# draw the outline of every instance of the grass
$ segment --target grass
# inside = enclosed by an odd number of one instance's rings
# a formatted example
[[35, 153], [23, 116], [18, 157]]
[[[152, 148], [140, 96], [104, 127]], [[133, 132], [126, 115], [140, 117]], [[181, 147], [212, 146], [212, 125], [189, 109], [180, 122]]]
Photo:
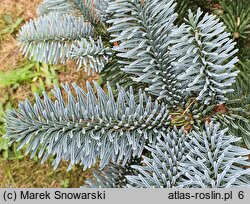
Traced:
[[66, 171], [68, 164], [67, 162], [63, 162], [60, 167], [54, 171], [51, 165], [51, 162], [49, 161], [41, 165], [40, 162], [33, 159], [31, 160], [28, 156], [20, 159], [8, 160], [0, 159], [0, 187], [3, 188], [46, 188], [53, 187], [51, 188], [74, 187], [78, 187], [83, 185], [86, 178], [90, 177], [91, 173], [90, 170], [83, 172], [81, 167], [79, 166], [74, 167], [71, 171], [67, 172]]
[[36, 77], [40, 76], [40, 73], [36, 72], [35, 72], [31, 69], [36, 65], [33, 63], [27, 63], [27, 64], [17, 69], [10, 71], [0, 72], [0, 87], [15, 86], [17, 86], [23, 82], [29, 82], [33, 80]]

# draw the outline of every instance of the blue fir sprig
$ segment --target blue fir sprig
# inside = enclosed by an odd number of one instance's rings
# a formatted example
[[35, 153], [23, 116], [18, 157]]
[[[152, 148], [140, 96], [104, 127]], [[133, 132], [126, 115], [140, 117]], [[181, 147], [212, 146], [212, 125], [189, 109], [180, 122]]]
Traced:
[[250, 150], [241, 147], [235, 146], [235, 143], [241, 139], [234, 136], [228, 134], [228, 129], [220, 129], [220, 123], [212, 124], [214, 123], [208, 124], [207, 122], [203, 130], [199, 130], [199, 128], [195, 128], [198, 130], [193, 131], [191, 135], [191, 143], [185, 143], [190, 152], [187, 156], [187, 160], [181, 164], [181, 170], [186, 172], [185, 174], [187, 178], [181, 185], [182, 187], [209, 188], [218, 188], [241, 187], [250, 187], [250, 168], [245, 168], [250, 166], [248, 155], [250, 154]]
[[[36, 155], [44, 162], [49, 156], [54, 156], [53, 164], [56, 169], [61, 160], [70, 160], [69, 170], [74, 164], [82, 164], [85, 170], [99, 163], [100, 170], [95, 170], [93, 178], [86, 181], [85, 187], [125, 188], [129, 187], [150, 188], [209, 188], [250, 187], [249, 150], [236, 145], [242, 135], [229, 135], [226, 125], [210, 121], [226, 121], [230, 115], [224, 115], [228, 111], [225, 102], [233, 90], [232, 86], [238, 73], [235, 65], [238, 61], [236, 54], [235, 43], [225, 31], [225, 26], [214, 15], [202, 13], [201, 9], [194, 13], [190, 12], [182, 26], [175, 10], [176, 0], [44, 0], [39, 9], [40, 17], [25, 24], [21, 29], [18, 36], [24, 54], [46, 63], [54, 64], [72, 59], [76, 61], [79, 69], [84, 69], [88, 74], [101, 71], [101, 76], [106, 73], [113, 83], [120, 82], [123, 86], [111, 87], [110, 83], [101, 86], [94, 82], [94, 88], [87, 82], [85, 91], [74, 83], [72, 84], [73, 90], [67, 83], [62, 86], [64, 91], [57, 87], [52, 90], [52, 99], [44, 91], [43, 96], [35, 95], [35, 104], [31, 103], [28, 99], [20, 103], [18, 109], [9, 110], [6, 114], [6, 133], [5, 138], [10, 140], [10, 143], [19, 142], [19, 149], [24, 148], [32, 157]], [[216, 107], [223, 107], [220, 120], [216, 119]], [[240, 114], [233, 118], [242, 118]], [[231, 125], [237, 126], [236, 122]]]
[[222, 103], [228, 99], [224, 96], [228, 93], [234, 91], [231, 87], [235, 80], [235, 78], [239, 72], [234, 70], [235, 65], [238, 61], [238, 57], [234, 57], [238, 50], [234, 49], [236, 43], [229, 39], [230, 34], [225, 31], [225, 27], [222, 22], [219, 24], [219, 19], [213, 15], [205, 14], [203, 17], [203, 13], [199, 8], [196, 14], [194, 14], [190, 11], [186, 23], [176, 29], [175, 28], [171, 34], [174, 38], [171, 43], [170, 55], [176, 59], [171, 63], [175, 68], [178, 78], [186, 88], [186, 92], [190, 95], [197, 95], [197, 100], [201, 101], [205, 104]]
[[18, 35], [18, 40], [21, 44], [21, 50], [25, 56], [29, 56], [34, 58], [34, 60], [41, 62], [53, 64], [61, 63], [65, 63], [70, 57], [70, 53], [72, 45], [83, 38], [93, 35], [94, 29], [92, 25], [83, 18], [78, 18], [67, 14], [61, 15], [57, 13], [52, 13], [40, 17], [36, 20], [31, 20], [26, 24], [22, 27]]
[[240, 139], [227, 134], [227, 129], [220, 129], [220, 124], [206, 123], [204, 129], [197, 128], [189, 134], [187, 134], [181, 130], [177, 131], [170, 131], [164, 138], [159, 138], [157, 143], [147, 148], [151, 153], [151, 157], [144, 157], [143, 165], [131, 166], [138, 172], [137, 175], [127, 175], [128, 183], [140, 188], [168, 188], [173, 187], [184, 188], [218, 188], [241, 187], [250, 187], [250, 169], [245, 169], [246, 166], [250, 166], [248, 156], [250, 152], [249, 150], [235, 146], [235, 143]]
[[81, 16], [93, 24], [97, 24], [101, 20], [101, 16], [105, 15], [105, 11], [107, 8], [107, 2], [106, 0], [102, 0], [102, 3], [98, 0], [44, 0], [39, 6], [36, 12], [40, 15], [46, 15], [50, 13], [70, 14], [71, 15], [77, 16]]
[[170, 33], [175, 27], [174, 22], [177, 18], [177, 14], [174, 11], [175, 4], [173, 0], [157, 0], [153, 1], [129, 0], [119, 0], [110, 2], [107, 12], [113, 15], [111, 19], [106, 22], [113, 25], [108, 29], [113, 38], [110, 42], [119, 42], [119, 45], [113, 48], [122, 59], [120, 63], [124, 65], [123, 71], [136, 75], [132, 78], [137, 82], [143, 82], [149, 84], [149, 86], [146, 90], [152, 94], [156, 95], [159, 99], [164, 98], [168, 104], [179, 104], [182, 97], [182, 88], [180, 87], [172, 68], [171, 64], [172, 60], [170, 59], [169, 52]]
[[143, 157], [144, 159], [143, 161], [144, 165], [136, 165], [131, 167], [138, 172], [137, 175], [127, 175], [129, 186], [144, 188], [166, 188], [177, 187], [182, 184], [183, 180], [183, 175], [185, 174], [185, 170], [179, 170], [180, 163], [184, 162], [189, 152], [185, 142], [189, 142], [189, 139], [182, 129], [177, 130], [175, 127], [174, 130], [168, 130], [166, 134], [162, 138], [158, 138], [157, 143], [146, 148], [151, 154], [151, 157]]
[[139, 164], [140, 164], [140, 159], [136, 158], [131, 158], [124, 166], [110, 163], [110, 164], [106, 166], [103, 170], [95, 170], [93, 174], [93, 178], [85, 180], [85, 188], [126, 188], [128, 184], [128, 180], [127, 176], [130, 175], [137, 175], [138, 173], [136, 169], [132, 168], [132, 165]]
[[45, 161], [49, 155], [56, 155], [53, 165], [57, 167], [62, 159], [69, 159], [71, 162], [69, 168], [76, 163], [81, 163], [86, 168], [91, 167], [100, 158], [100, 167], [102, 168], [111, 160], [115, 163], [121, 163], [124, 165], [132, 156], [137, 157], [141, 156], [145, 143], [155, 143], [157, 137], [161, 137], [170, 123], [169, 119], [168, 108], [164, 103], [154, 102], [141, 91], [139, 95], [139, 102], [136, 103], [132, 88], [126, 93], [123, 89], [118, 86], [119, 93], [117, 101], [114, 99], [111, 88], [107, 83], [108, 93], [107, 95], [97, 83], [95, 84], [97, 96], [88, 82], [87, 85], [88, 93], [86, 93], [74, 83], [73, 86], [76, 93], [76, 97], [74, 97], [68, 85], [63, 86], [68, 96], [68, 104], [64, 101], [62, 94], [59, 88], [55, 88], [52, 92], [56, 99], [54, 102], [45, 93], [43, 102], [40, 97], [36, 95], [36, 102], [33, 106], [28, 100], [19, 104], [19, 110], [12, 110], [7, 113], [6, 120], [7, 131], [5, 138], [9, 138], [11, 142], [20, 141], [19, 149], [29, 143], [26, 153], [32, 152], [32, 158], [38, 150], [39, 151], [38, 158], [43, 157], [42, 161]]
[[84, 38], [76, 44], [73, 44], [72, 47], [70, 54], [71, 58], [75, 60], [78, 66], [78, 70], [83, 67], [84, 67], [85, 70], [89, 75], [91, 71], [93, 76], [95, 72], [101, 72], [102, 70], [109, 61], [111, 56], [112, 56], [112, 52], [110, 48], [104, 46], [101, 37], [96, 41], [94, 41], [91, 37], [88, 39]]

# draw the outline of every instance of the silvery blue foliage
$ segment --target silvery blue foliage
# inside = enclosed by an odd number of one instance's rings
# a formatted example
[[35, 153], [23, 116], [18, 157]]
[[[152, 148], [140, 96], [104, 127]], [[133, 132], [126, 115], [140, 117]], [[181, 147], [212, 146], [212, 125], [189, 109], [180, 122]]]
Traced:
[[177, 187], [181, 188], [185, 187], [192, 188], [218, 188], [241, 187], [250, 187], [250, 169], [244, 169], [243, 166], [250, 166], [248, 158], [250, 151], [234, 145], [240, 139], [227, 134], [227, 129], [220, 130], [220, 124], [207, 123], [203, 131], [198, 128], [188, 135], [180, 131], [178, 132], [174, 131], [170, 132], [163, 138], [158, 138], [158, 143], [151, 145], [148, 149], [151, 153], [152, 157], [144, 157], [144, 165], [130, 166], [138, 171], [138, 175], [127, 176], [129, 183], [134, 185], [134, 187], [146, 188], [150, 188], [154, 187], [161, 188]]
[[74, 14], [83, 15], [87, 13], [87, 8], [85, 5], [83, 0], [43, 0], [43, 1], [39, 6], [37, 10], [38, 14], [41, 15], [47, 14], [51, 12], [59, 12], [63, 14]]
[[31, 20], [22, 27], [18, 35], [18, 39], [21, 44], [21, 49], [24, 54], [34, 58], [37, 61], [53, 64], [61, 63], [65, 63], [68, 58], [70, 58], [70, 53], [72, 45], [83, 38], [93, 35], [94, 30], [92, 25], [84, 20], [84, 18], [77, 18], [71, 15], [66, 14], [60, 15], [57, 13], [52, 13], [40, 17], [36, 20]]
[[135, 187], [144, 188], [166, 188], [177, 187], [182, 184], [185, 173], [185, 169], [181, 170], [179, 168], [180, 163], [184, 162], [189, 151], [184, 142], [189, 142], [188, 136], [184, 133], [182, 129], [177, 130], [175, 127], [174, 130], [168, 130], [162, 138], [158, 138], [157, 143], [149, 146], [147, 148], [151, 154], [151, 157], [143, 157], [144, 159], [143, 161], [144, 165], [140, 165], [132, 166], [131, 167], [138, 172], [138, 175], [130, 175], [126, 176], [129, 184]]
[[95, 43], [91, 37], [88, 41], [85, 37], [94, 36], [94, 25], [99, 24], [101, 20], [107, 17], [106, 11], [108, 3], [108, 1], [81, 0], [44, 0], [38, 8], [38, 12], [41, 16], [36, 20], [32, 20], [28, 23], [24, 25], [19, 33], [18, 38], [22, 45], [21, 49], [26, 56], [28, 55], [34, 58], [34, 60], [51, 64], [64, 63], [69, 59], [74, 58], [78, 64], [78, 71], [84, 64], [84, 68], [88, 73], [97, 71], [100, 72], [108, 61], [108, 57], [111, 53], [109, 47], [105, 48], [100, 37]]
[[19, 149], [29, 143], [27, 153], [32, 152], [31, 156], [33, 156], [39, 151], [38, 157], [43, 157], [42, 161], [45, 161], [49, 155], [56, 155], [53, 165], [57, 167], [62, 159], [71, 160], [69, 169], [73, 164], [80, 163], [86, 168], [91, 167], [99, 158], [101, 169], [110, 161], [124, 165], [132, 157], [140, 157], [146, 143], [155, 143], [157, 137], [161, 137], [166, 129], [169, 125], [169, 119], [168, 108], [164, 103], [160, 104], [156, 101], [152, 102], [150, 98], [140, 91], [138, 104], [135, 100], [132, 88], [127, 94], [123, 89], [118, 86], [119, 93], [117, 101], [114, 99], [111, 88], [108, 84], [108, 95], [95, 83], [97, 97], [89, 84], [87, 84], [88, 93], [86, 93], [81, 89], [77, 85], [73, 84], [77, 97], [74, 97], [68, 85], [63, 85], [68, 97], [68, 104], [63, 99], [62, 94], [59, 88], [55, 88], [52, 92], [56, 99], [54, 102], [44, 93], [44, 98], [43, 102], [36, 94], [36, 102], [33, 106], [28, 100], [19, 104], [19, 109], [9, 111], [6, 118], [7, 134], [4, 136], [12, 142], [21, 141]]
[[93, 0], [44, 0], [39, 6], [37, 10], [38, 14], [41, 15], [57, 12], [56, 13], [64, 14], [68, 14], [78, 16], [83, 16], [84, 18], [85, 19], [94, 24], [98, 23], [100, 20], [100, 16], [97, 12], [95, 8], [95, 1]]
[[93, 178], [89, 179], [85, 181], [85, 188], [124, 188], [128, 185], [128, 181], [126, 177], [126, 176], [131, 175], [136, 175], [138, 172], [134, 169], [131, 166], [135, 164], [140, 164], [139, 159], [135, 158], [133, 158], [127, 162], [125, 166], [123, 166], [115, 164], [109, 164], [102, 170], [95, 170], [93, 174]]
[[95, 7], [97, 11], [97, 12], [100, 16], [103, 21], [107, 20], [109, 17], [108, 12], [107, 14], [108, 3], [112, 1], [113, 0], [94, 0]]
[[[221, 131], [218, 124], [210, 123], [202, 126], [207, 115], [213, 121], [211, 113], [217, 104], [225, 102], [227, 93], [232, 91], [231, 87], [238, 72], [233, 71], [234, 65], [238, 60], [234, 55], [237, 51], [234, 47], [235, 43], [229, 39], [229, 34], [224, 31], [224, 26], [212, 15], [204, 14], [199, 9], [195, 15], [190, 12], [185, 24], [178, 27], [174, 24], [178, 15], [174, 13], [175, 0], [44, 0], [39, 9], [41, 15], [36, 21], [32, 20], [21, 28], [19, 36], [23, 52], [36, 60], [54, 64], [60, 62], [65, 63], [67, 59], [76, 59], [79, 68], [84, 67], [87, 72], [100, 71], [108, 64], [110, 72], [115, 72], [114, 76], [125, 76], [117, 72], [124, 70], [127, 76], [133, 75], [133, 80], [148, 87], [146, 91], [156, 96], [158, 100], [153, 100], [140, 89], [135, 93], [131, 87], [125, 90], [117, 85], [118, 98], [113, 96], [114, 91], [107, 82], [107, 93], [94, 81], [95, 90], [87, 82], [87, 93], [73, 83], [73, 92], [68, 84], [62, 85], [66, 94], [56, 87], [52, 90], [54, 101], [45, 92], [42, 97], [36, 96], [34, 105], [28, 100], [19, 104], [19, 109], [7, 111], [6, 120], [6, 137], [12, 142], [20, 142], [19, 149], [27, 146], [26, 153], [31, 152], [31, 158], [38, 152], [38, 157], [44, 161], [51, 155], [55, 156], [53, 164], [56, 169], [61, 160], [70, 160], [69, 170], [74, 164], [81, 163], [85, 169], [99, 162], [101, 171], [96, 171], [93, 179], [87, 181], [88, 187], [249, 187], [250, 171], [244, 168], [250, 165], [245, 156], [250, 154], [248, 150], [235, 146], [236, 138], [227, 134], [227, 129]], [[193, 131], [188, 133], [189, 129], [177, 129], [174, 125], [175, 113], [182, 111], [181, 120], [188, 120]], [[133, 158], [141, 159], [142, 155], [144, 159], [142, 164], [133, 162]], [[126, 78], [114, 78], [110, 78], [123, 83]], [[114, 44], [112, 50], [103, 44]], [[99, 31], [103, 38], [96, 36]], [[193, 123], [201, 125], [197, 128]], [[65, 94], [69, 100], [64, 99]], [[104, 25], [105, 20], [109, 25]]]
[[113, 49], [117, 52], [117, 56], [124, 58], [120, 63], [124, 65], [124, 71], [135, 75], [134, 80], [138, 82], [143, 82], [149, 84], [147, 91], [155, 95], [159, 98], [164, 98], [169, 104], [179, 104], [182, 93], [182, 89], [179, 85], [171, 64], [172, 61], [169, 56], [169, 51], [170, 33], [175, 28], [174, 23], [177, 16], [174, 12], [175, 4], [173, 0], [148, 0], [144, 1], [138, 0], [117, 0], [110, 3], [107, 12], [112, 14], [112, 18], [108, 22], [113, 25], [108, 29], [114, 39], [110, 42], [118, 42], [120, 46], [115, 46]]
[[99, 72], [101, 72], [105, 65], [109, 62], [109, 58], [112, 54], [112, 52], [110, 48], [104, 46], [101, 38], [100, 38], [96, 41], [94, 41], [91, 37], [88, 39], [85, 38], [75, 44], [72, 45], [72, 49], [70, 53], [72, 59], [74, 59], [78, 65], [78, 71], [83, 66], [85, 70], [89, 75], [91, 71], [94, 76], [94, 71]]
[[197, 188], [219, 188], [242, 187], [250, 187], [250, 169], [245, 169], [243, 168], [250, 165], [248, 155], [250, 154], [249, 150], [234, 145], [240, 139], [233, 136], [227, 134], [228, 129], [220, 130], [220, 123], [212, 124], [206, 124], [204, 130], [200, 130], [198, 129], [192, 132], [190, 136], [191, 142], [185, 142], [187, 147], [190, 152], [187, 156], [187, 160], [181, 164], [181, 170], [186, 172], [185, 174], [187, 178], [181, 185], [183, 187], [187, 187], [189, 186]]
[[197, 100], [201, 101], [205, 104], [218, 103], [223, 103], [226, 99], [225, 95], [234, 90], [230, 87], [235, 81], [235, 76], [237, 76], [238, 71], [233, 70], [235, 63], [238, 62], [237, 57], [233, 57], [238, 50], [234, 48], [236, 43], [229, 39], [230, 34], [225, 32], [225, 26], [213, 15], [205, 14], [204, 16], [199, 8], [195, 16], [190, 10], [186, 24], [181, 25], [179, 28], [174, 29], [171, 35], [176, 39], [172, 40], [171, 53], [172, 57], [177, 59], [171, 63], [175, 68], [178, 78], [186, 88], [186, 92], [190, 95], [197, 94]]

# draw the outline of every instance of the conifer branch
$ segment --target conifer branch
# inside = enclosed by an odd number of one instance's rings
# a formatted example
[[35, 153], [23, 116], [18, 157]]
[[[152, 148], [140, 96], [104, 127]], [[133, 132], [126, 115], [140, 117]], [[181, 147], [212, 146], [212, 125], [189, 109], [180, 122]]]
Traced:
[[162, 138], [158, 138], [157, 143], [146, 148], [151, 153], [151, 157], [143, 157], [144, 159], [143, 161], [144, 165], [135, 165], [131, 167], [138, 171], [138, 175], [131, 175], [126, 176], [130, 184], [127, 186], [132, 186], [142, 188], [165, 188], [178, 187], [182, 182], [185, 171], [180, 171], [179, 167], [180, 163], [184, 162], [186, 157], [188, 154], [188, 150], [185, 145], [185, 141], [189, 141], [189, 139], [182, 129], [178, 130], [176, 128], [170, 132], [169, 129]]
[[238, 50], [233, 47], [237, 44], [228, 38], [230, 34], [225, 32], [225, 27], [222, 23], [218, 23], [219, 19], [216, 19], [216, 16], [207, 14], [203, 17], [202, 16], [203, 12], [199, 9], [195, 15], [190, 11], [186, 25], [184, 24], [172, 32], [172, 34], [176, 39], [172, 40], [173, 43], [170, 54], [176, 59], [172, 64], [175, 68], [179, 80], [183, 81], [183, 86], [186, 86], [186, 92], [191, 96], [195, 94], [197, 95], [197, 100], [201, 101], [205, 104], [210, 104], [215, 103], [219, 104], [228, 99], [224, 96], [228, 93], [234, 91], [231, 87], [234, 82], [238, 72], [233, 70], [235, 65], [238, 61], [238, 57], [233, 57]]
[[185, 175], [187, 177], [186, 181], [182, 183], [182, 187], [209, 188], [221, 188], [244, 187], [250, 187], [250, 169], [243, 169], [247, 166], [250, 166], [250, 162], [248, 160], [249, 150], [239, 147], [235, 146], [235, 143], [241, 139], [227, 134], [228, 129], [220, 130], [220, 124], [206, 123], [204, 130], [198, 130], [193, 131], [191, 139], [191, 143], [186, 142], [186, 145], [190, 152], [190, 154], [187, 154], [187, 160], [181, 164], [181, 170], [186, 172]]
[[169, 117], [166, 105], [153, 102], [144, 93], [140, 92], [139, 97], [139, 102], [136, 104], [132, 88], [127, 94], [122, 88], [118, 87], [119, 92], [117, 101], [114, 99], [111, 88], [108, 84], [108, 95], [95, 83], [97, 97], [89, 84], [87, 84], [88, 93], [86, 93], [75, 84], [73, 86], [77, 96], [77, 100], [73, 95], [68, 85], [63, 86], [68, 96], [68, 104], [63, 99], [62, 94], [59, 88], [55, 88], [52, 92], [56, 99], [54, 102], [44, 93], [44, 102], [36, 95], [36, 102], [33, 106], [27, 99], [24, 103], [19, 103], [19, 109], [8, 111], [6, 118], [6, 125], [7, 133], [4, 137], [10, 139], [11, 143], [17, 141], [21, 142], [19, 149], [29, 143], [27, 153], [31, 152], [33, 157], [39, 150], [39, 158], [43, 156], [42, 161], [45, 161], [49, 155], [56, 155], [53, 165], [57, 167], [62, 159], [71, 160], [70, 167], [74, 164], [79, 163], [83, 164], [85, 168], [91, 167], [99, 158], [102, 169], [110, 160], [115, 163], [122, 163], [123, 166], [132, 157], [140, 157], [146, 143], [154, 143], [157, 137], [161, 137], [169, 125]]
[[101, 37], [96, 41], [95, 41], [90, 37], [88, 41], [86, 38], [80, 40], [77, 44], [72, 44], [72, 49], [70, 53], [72, 59], [76, 60], [76, 61], [78, 65], [78, 70], [83, 66], [84, 66], [85, 72], [94, 74], [94, 71], [99, 72], [103, 71], [102, 70], [109, 61], [109, 59], [112, 55], [112, 52], [110, 48], [108, 48], [104, 47]]
[[91, 179], [88, 179], [85, 183], [84, 187], [89, 188], [124, 188], [128, 185], [128, 181], [126, 177], [126, 176], [131, 175], [136, 175], [139, 173], [135, 170], [131, 166], [136, 164], [139, 165], [141, 160], [137, 158], [133, 158], [127, 162], [125, 166], [118, 165], [116, 164], [112, 164], [112, 163], [106, 166], [102, 171], [98, 170], [94, 171], [93, 176], [95, 176]]
[[36, 20], [32, 20], [23, 26], [20, 31], [18, 35], [18, 39], [21, 44], [21, 49], [24, 54], [34, 58], [36, 61], [53, 64], [61, 63], [65, 63], [70, 57], [70, 53], [72, 45], [83, 38], [93, 35], [94, 30], [91, 24], [87, 22], [85, 22], [84, 18], [77, 18], [73, 16], [67, 14], [63, 15], [56, 13], [52, 13], [45, 16], [41, 16]]
[[[99, 1], [91, 0], [44, 0], [40, 5], [37, 10], [38, 14], [41, 15], [46, 15], [50, 13], [71, 14], [69, 15], [81, 16], [83, 17], [94, 25], [98, 24], [100, 21], [100, 11], [101, 13], [100, 7], [106, 6], [107, 8], [107, 2], [104, 0], [103, 1], [101, 5]], [[96, 3], [97, 1], [98, 9], [99, 7], [99, 13], [96, 9], [95, 1]]]
[[169, 35], [173, 28], [175, 27], [173, 23], [178, 15], [174, 13], [175, 2], [171, 0], [166, 0], [146, 1], [142, 4], [140, 0], [118, 0], [110, 3], [107, 12], [113, 14], [113, 18], [107, 21], [108, 23], [112, 23], [112, 26], [108, 29], [114, 39], [110, 42], [119, 42], [119, 45], [112, 48], [117, 52], [117, 56], [122, 58], [120, 63], [124, 66], [123, 70], [128, 73], [135, 75], [133, 79], [137, 82], [141, 82], [149, 84], [149, 86], [146, 90], [160, 99], [162, 98], [166, 99], [167, 103], [174, 104], [179, 104], [182, 97], [182, 89], [178, 84], [175, 73], [173, 72], [169, 55], [168, 47], [170, 39]]

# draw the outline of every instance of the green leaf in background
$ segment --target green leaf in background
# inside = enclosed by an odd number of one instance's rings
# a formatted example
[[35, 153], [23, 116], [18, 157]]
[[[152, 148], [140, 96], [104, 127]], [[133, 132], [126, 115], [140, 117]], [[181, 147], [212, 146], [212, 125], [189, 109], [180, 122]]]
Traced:
[[69, 186], [69, 179], [64, 179], [66, 180], [62, 180], [61, 183], [62, 187], [64, 188], [68, 188]]
[[52, 88], [54, 85], [59, 86], [59, 83], [58, 72], [61, 68], [60, 66], [50, 65], [49, 65], [42, 63], [36, 63], [36, 72], [39, 73], [38, 76], [33, 78], [33, 82], [35, 82], [31, 84], [31, 89], [33, 93], [38, 93], [36, 94], [41, 95], [44, 90]]
[[48, 65], [43, 63], [38, 63], [37, 66], [37, 72], [42, 74], [41, 75], [45, 78], [45, 85], [48, 87], [52, 87], [54, 85], [59, 86], [59, 82], [57, 72], [60, 68], [59, 66]]
[[42, 93], [45, 89], [45, 85], [42, 79], [41, 78], [39, 78], [35, 80], [38, 80], [38, 84], [40, 85], [38, 85], [34, 83], [31, 84], [31, 89], [33, 93], [37, 93], [39, 95], [43, 94]]
[[0, 72], [0, 87], [4, 87], [12, 85], [14, 86], [18, 85], [23, 82], [27, 82], [32, 81], [33, 78], [39, 76], [40, 74], [33, 71], [32, 69], [35, 65], [35, 63], [26, 63], [20, 68], [12, 71], [6, 72]]
[[[57, 73], [60, 68], [59, 66], [48, 65], [32, 61], [27, 61], [17, 69], [6, 72], [0, 72], [0, 88], [4, 88], [7, 92], [3, 91], [4, 94], [1, 96], [0, 107], [0, 153], [2, 158], [6, 160], [21, 159], [24, 157], [21, 151], [17, 151], [16, 144], [12, 145], [8, 145], [8, 140], [3, 140], [2, 136], [5, 134], [4, 115], [7, 110], [13, 108], [12, 105], [13, 102], [12, 93], [8, 92], [11, 90], [14, 90], [22, 84], [30, 85], [31, 91], [40, 95], [44, 90], [52, 88], [54, 84], [55, 85], [59, 86], [59, 81]], [[11, 22], [12, 18], [6, 16], [7, 21]]]
[[6, 140], [1, 137], [0, 138], [0, 152], [3, 150], [8, 150], [8, 141]]
[[24, 19], [20, 17], [14, 22], [13, 17], [10, 15], [7, 14], [3, 16], [3, 18], [6, 24], [7, 24], [4, 29], [3, 28], [0, 32], [0, 37], [4, 35], [9, 33], [11, 34], [18, 30], [21, 24], [24, 20]]
[[[60, 68], [59, 66], [55, 66], [33, 62], [27, 62], [19, 68], [11, 71], [5, 72], [0, 72], [0, 87], [15, 86], [17, 86], [24, 82], [34, 82], [38, 80], [39, 80], [39, 84], [40, 86], [41, 84], [44, 91], [45, 89], [45, 85], [47, 86], [46, 87], [50, 88], [54, 85], [59, 85], [58, 79], [57, 72]], [[44, 82], [43, 86], [39, 78], [42, 77], [45, 83]]]
[[3, 139], [2, 137], [5, 133], [5, 129], [3, 117], [4, 113], [4, 107], [2, 103], [0, 101], [0, 153], [4, 159], [7, 159], [8, 157], [8, 148], [9, 150], [8, 140]]

